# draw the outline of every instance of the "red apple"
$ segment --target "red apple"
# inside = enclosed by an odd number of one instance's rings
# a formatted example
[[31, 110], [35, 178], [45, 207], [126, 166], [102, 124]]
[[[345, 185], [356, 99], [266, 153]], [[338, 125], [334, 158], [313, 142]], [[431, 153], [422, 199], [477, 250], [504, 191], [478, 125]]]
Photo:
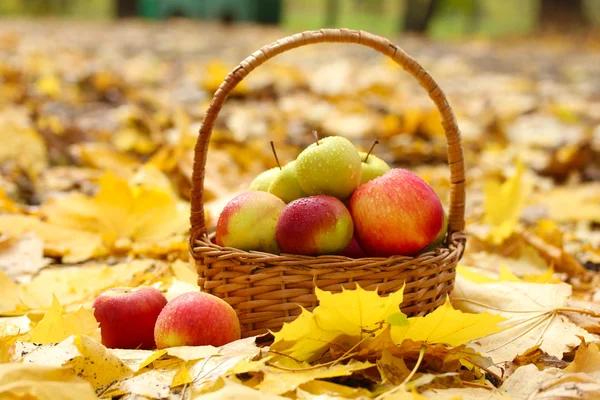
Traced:
[[215, 296], [200, 292], [189, 292], [180, 295], [173, 299], [164, 307], [157, 320], [154, 332], [154, 338], [159, 349], [178, 346], [199, 346], [204, 345], [221, 346], [230, 342], [240, 339], [241, 333], [239, 321], [235, 311], [227, 302]]
[[442, 229], [444, 221], [444, 213], [440, 200], [433, 189], [426, 182], [410, 171], [395, 168], [357, 188], [350, 199], [350, 211], [354, 220], [356, 236], [361, 246], [368, 255], [384, 257], [395, 255], [414, 255], [434, 241]]
[[275, 229], [278, 217], [285, 206], [284, 202], [273, 194], [260, 191], [250, 191], [236, 196], [225, 206], [218, 219], [216, 230], [216, 243], [221, 246], [237, 248], [243, 250], [253, 250], [271, 253], [279, 253], [275, 237]]
[[155, 347], [154, 336], [154, 327], [158, 316], [163, 308], [168, 303], [165, 297], [158, 289], [151, 287], [141, 287], [139, 288], [114, 288], [106, 290], [97, 297], [93, 303], [94, 315], [100, 326], [101, 332], [102, 344], [109, 348], [139, 349], [151, 349]]
[[349, 211], [339, 199], [328, 195], [319, 195], [298, 199], [291, 202], [284, 208], [277, 222], [276, 231], [276, 238], [278, 246], [283, 252], [296, 254], [309, 255], [337, 254], [345, 249], [350, 243], [353, 233], [353, 222]]
[[352, 258], [362, 258], [366, 257], [366, 255], [364, 251], [360, 246], [355, 236], [353, 236], [351, 241], [347, 248], [344, 251], [340, 253], [340, 255]]

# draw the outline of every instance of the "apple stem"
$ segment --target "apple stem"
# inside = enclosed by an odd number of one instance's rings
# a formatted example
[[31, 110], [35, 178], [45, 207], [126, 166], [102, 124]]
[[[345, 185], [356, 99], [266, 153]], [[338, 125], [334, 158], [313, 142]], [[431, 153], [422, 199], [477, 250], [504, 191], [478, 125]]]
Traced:
[[278, 166], [281, 171], [282, 168], [279, 161], [275, 148], [274, 143], [273, 141], [270, 141], [271, 146], [272, 150], [273, 153]]
[[366, 163], [371, 153], [376, 145], [379, 144], [379, 140], [375, 140], [366, 156], [364, 162]]
[[319, 138], [318, 134], [316, 130], [313, 130], [312, 133], [315, 139], [317, 145], [321, 144], [319, 142]]

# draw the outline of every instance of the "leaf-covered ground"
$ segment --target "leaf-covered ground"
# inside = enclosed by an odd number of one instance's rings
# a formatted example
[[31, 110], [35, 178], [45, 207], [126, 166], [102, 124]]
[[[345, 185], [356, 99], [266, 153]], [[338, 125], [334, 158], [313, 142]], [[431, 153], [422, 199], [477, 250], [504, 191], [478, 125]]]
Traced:
[[[282, 328], [269, 348], [250, 337], [222, 347], [185, 347], [160, 350], [109, 350], [100, 344], [98, 326], [90, 307], [95, 296], [109, 287], [153, 285], [170, 298], [199, 287], [187, 244], [190, 177], [197, 129], [213, 92], [231, 67], [259, 47], [285, 35], [275, 28], [201, 26], [190, 22], [85, 24], [58, 22], [1, 22], [0, 36], [0, 398], [34, 397], [43, 399], [144, 398], [220, 399], [225, 398], [529, 399], [600, 398], [600, 68], [600, 37], [543, 37], [495, 42], [434, 43], [410, 36], [394, 40], [431, 72], [448, 95], [462, 130], [467, 166], [467, 249], [459, 267], [454, 292], [446, 304], [424, 318], [408, 318], [398, 310], [402, 291], [385, 298], [359, 288], [334, 295], [318, 291], [321, 306]], [[323, 135], [344, 135], [364, 149], [379, 138], [378, 155], [396, 166], [411, 168], [433, 186], [447, 207], [449, 182], [444, 135], [433, 105], [409, 75], [372, 51], [349, 45], [318, 45], [296, 50], [263, 65], [238, 87], [222, 111], [213, 136], [206, 173], [207, 211], [211, 227], [225, 203], [262, 171], [275, 165], [267, 141], [274, 140], [281, 160], [292, 160], [312, 139], [313, 128]]]

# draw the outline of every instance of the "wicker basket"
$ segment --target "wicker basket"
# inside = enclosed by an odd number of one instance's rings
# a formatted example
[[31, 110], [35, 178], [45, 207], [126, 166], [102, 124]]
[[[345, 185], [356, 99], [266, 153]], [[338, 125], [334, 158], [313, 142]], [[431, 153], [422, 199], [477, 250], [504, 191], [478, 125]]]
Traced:
[[[202, 290], [224, 299], [237, 311], [242, 327], [242, 335], [246, 337], [280, 329], [283, 323], [294, 320], [301, 310], [300, 306], [312, 310], [317, 304], [314, 287], [338, 293], [343, 288], [354, 288], [357, 283], [364, 289], [378, 290], [381, 295], [398, 290], [406, 283], [401, 309], [408, 315], [423, 315], [442, 305], [453, 286], [456, 265], [462, 255], [465, 243], [464, 226], [465, 185], [463, 156], [459, 130], [452, 110], [444, 94], [430, 75], [411, 57], [386, 39], [366, 32], [344, 29], [323, 29], [295, 34], [263, 47], [245, 59], [228, 75], [215, 93], [201, 126], [195, 152], [191, 194], [191, 213], [190, 250], [196, 261]], [[322, 42], [357, 43], [374, 49], [390, 57], [416, 78], [440, 111], [448, 145], [448, 158], [451, 175], [451, 191], [448, 234], [444, 244], [433, 251], [415, 257], [399, 256], [355, 259], [332, 255], [314, 257], [289, 254], [276, 255], [258, 252], [250, 252], [215, 245], [206, 231], [203, 190], [206, 159], [211, 132], [221, 107], [234, 87], [255, 68], [278, 54], [297, 47]]]

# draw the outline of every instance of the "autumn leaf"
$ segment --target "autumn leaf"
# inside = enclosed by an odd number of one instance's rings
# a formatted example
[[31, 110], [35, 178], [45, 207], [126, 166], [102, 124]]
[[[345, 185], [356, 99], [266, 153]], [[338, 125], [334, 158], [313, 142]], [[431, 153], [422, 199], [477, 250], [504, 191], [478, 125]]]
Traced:
[[32, 231], [17, 238], [12, 238], [0, 244], [0, 268], [12, 278], [16, 280], [27, 281], [30, 277], [41, 269], [48, 265], [52, 261], [43, 257], [44, 244], [42, 240], [36, 236]]
[[359, 341], [363, 337], [374, 337], [386, 328], [386, 319], [394, 313], [397, 324], [401, 324], [407, 317], [398, 310], [403, 298], [403, 289], [384, 297], [380, 297], [376, 291], [367, 291], [358, 286], [355, 290], [344, 289], [341, 293], [335, 294], [315, 288], [315, 292], [320, 304], [312, 313], [303, 309], [299, 317], [291, 323], [286, 323], [279, 332], [273, 333], [274, 337], [273, 350], [283, 352], [298, 360], [310, 361], [321, 356], [335, 338], [342, 335], [357, 337]]
[[509, 282], [519, 282], [542, 283], [560, 283], [559, 279], [553, 277], [554, 271], [551, 266], [545, 273], [538, 275], [525, 274], [522, 279], [520, 278], [503, 265], [501, 265], [498, 278], [496, 279], [490, 277], [479, 273], [470, 268], [458, 265], [457, 269], [457, 273], [469, 280], [478, 283]]
[[518, 162], [516, 166], [516, 170], [514, 174], [502, 184], [494, 180], [486, 180], [484, 190], [484, 206], [485, 210], [484, 217], [485, 222], [490, 226], [489, 237], [494, 244], [500, 244], [514, 232], [517, 225], [526, 201], [533, 188], [532, 183], [524, 177], [525, 167], [523, 163]]
[[230, 399], [259, 400], [283, 400], [288, 399], [288, 397], [284, 397], [260, 391], [239, 383], [231, 379], [223, 379], [223, 385], [217, 390], [205, 393], [200, 393], [196, 394], [194, 390], [192, 391], [195, 400], [215, 400]]
[[11, 236], [16, 237], [32, 232], [43, 241], [44, 247], [44, 254], [47, 256], [53, 256], [62, 257], [63, 262], [68, 263], [74, 263], [83, 261], [106, 253], [105, 252], [100, 235], [80, 230], [72, 229], [54, 225], [40, 220], [36, 217], [23, 215], [0, 215], [0, 231]]
[[57, 298], [54, 295], [51, 307], [30, 334], [30, 341], [43, 344], [54, 343], [58, 343], [73, 335], [86, 335], [100, 340], [98, 329], [99, 325], [90, 309], [79, 308], [76, 312], [66, 313]]
[[[188, 228], [188, 206], [178, 200], [176, 196], [162, 184], [157, 185], [137, 184], [138, 177], [134, 176], [129, 181], [108, 172], [100, 178], [98, 194], [91, 198], [76, 192], [44, 205], [43, 210], [50, 223], [69, 229], [75, 229], [100, 234], [105, 244], [112, 247], [130, 246], [131, 241], [156, 241], [184, 231]], [[155, 175], [162, 176], [156, 171], [151, 172]]]
[[0, 315], [4, 315], [12, 313], [16, 310], [21, 303], [19, 299], [19, 288], [18, 284], [10, 279], [4, 272], [0, 270]]
[[459, 274], [456, 279], [456, 284], [451, 296], [452, 303], [460, 310], [467, 312], [487, 312], [499, 315], [508, 319], [500, 324], [505, 330], [475, 341], [470, 344], [474, 349], [490, 357], [497, 363], [510, 361], [516, 356], [537, 345], [548, 354], [561, 358], [563, 354], [579, 344], [578, 335], [590, 341], [599, 339], [573, 323], [564, 315], [563, 311], [574, 311], [567, 304], [567, 299], [571, 292], [571, 288], [567, 283], [549, 284], [542, 284], [519, 282], [504, 282], [479, 284], [464, 278]]
[[588, 344], [583, 342], [576, 351], [574, 360], [570, 365], [565, 368], [565, 371], [574, 372], [582, 372], [588, 374], [593, 377], [600, 379], [600, 346], [596, 343], [592, 343]]
[[337, 364], [329, 366], [311, 366], [305, 363], [299, 363], [289, 358], [280, 358], [278, 362], [259, 368], [264, 374], [263, 381], [256, 387], [261, 391], [274, 394], [282, 394], [294, 390], [299, 386], [304, 383], [323, 378], [330, 378], [350, 375], [354, 372], [375, 366], [368, 362], [359, 362], [353, 360], [346, 364]]
[[444, 304], [425, 316], [408, 318], [408, 326], [399, 326], [391, 322], [391, 337], [397, 345], [408, 339], [413, 341], [432, 344], [440, 343], [455, 347], [465, 344], [475, 339], [481, 338], [504, 330], [498, 325], [507, 319], [485, 312], [478, 314], [463, 313], [459, 310], [454, 310], [448, 298]]
[[133, 371], [122, 362], [119, 358], [97, 341], [85, 335], [74, 335], [53, 346], [48, 345], [39, 347], [23, 357], [23, 362], [56, 367], [67, 367], [72, 369], [74, 373], [91, 383], [97, 393], [101, 393], [116, 382], [133, 375]]
[[92, 400], [97, 399], [96, 395], [91, 385], [87, 382], [74, 374], [72, 370], [65, 368], [28, 364], [11, 363], [7, 364], [0, 364], [0, 397], [10, 399], [23, 399], [27, 398], [43, 400]]

